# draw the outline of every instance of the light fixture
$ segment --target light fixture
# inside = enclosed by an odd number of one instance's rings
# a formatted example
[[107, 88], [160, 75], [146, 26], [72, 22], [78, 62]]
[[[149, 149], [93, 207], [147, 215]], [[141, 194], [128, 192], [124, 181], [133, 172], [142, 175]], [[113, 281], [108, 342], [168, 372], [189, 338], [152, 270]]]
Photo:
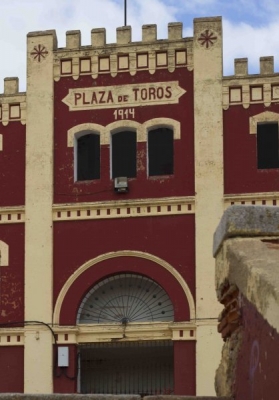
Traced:
[[118, 193], [127, 193], [129, 189], [128, 188], [128, 181], [127, 177], [116, 177], [114, 180], [114, 190]]

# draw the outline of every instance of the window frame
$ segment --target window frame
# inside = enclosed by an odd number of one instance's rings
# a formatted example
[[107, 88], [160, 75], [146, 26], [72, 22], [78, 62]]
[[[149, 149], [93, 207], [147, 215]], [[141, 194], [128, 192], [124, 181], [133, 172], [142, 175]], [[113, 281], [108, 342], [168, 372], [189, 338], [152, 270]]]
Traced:
[[[76, 133], [75, 132], [74, 139], [74, 181], [75, 183], [88, 181], [92, 181], [99, 180], [101, 177], [101, 137], [100, 132], [93, 130], [87, 129], [89, 130], [83, 130]], [[95, 135], [99, 136], [99, 178], [90, 179], [86, 180], [78, 180], [78, 140], [82, 137], [89, 135]]]
[[[279, 128], [278, 121], [259, 121], [261, 122], [257, 122], [257, 141], [256, 145], [257, 149], [257, 169], [259, 170], [263, 170], [278, 169], [279, 167]], [[265, 134], [267, 135], [271, 133], [271, 129], [270, 132], [259, 132], [259, 127], [267, 126], [268, 125], [277, 127], [277, 157], [276, 162], [275, 162], [276, 166], [269, 166], [264, 159], [260, 153], [262, 154], [263, 150], [261, 144], [261, 149], [259, 145], [260, 139], [261, 141]], [[269, 153], [272, 148], [271, 143], [269, 146]], [[259, 136], [259, 135], [261, 135], [261, 140]], [[274, 159], [275, 160], [275, 156]]]
[[109, 144], [110, 150], [110, 178], [113, 179], [120, 176], [114, 176], [113, 169], [113, 135], [118, 134], [122, 132], [133, 132], [135, 135], [135, 147], [136, 145], [135, 154], [135, 176], [131, 177], [130, 177], [126, 175], [122, 175], [122, 176], [126, 176], [128, 179], [132, 179], [137, 178], [137, 155], [138, 145], [137, 147], [138, 139], [138, 133], [136, 128], [129, 126], [124, 125], [122, 126], [117, 128], [110, 131], [110, 146]]
[[[175, 128], [172, 126], [168, 124], [158, 124], [160, 125], [149, 126], [147, 130], [146, 149], [147, 176], [148, 178], [157, 177], [164, 177], [173, 176], [175, 173], [175, 153], [174, 149], [175, 137]], [[172, 133], [172, 173], [160, 174], [161, 175], [155, 174], [150, 175], [150, 165], [149, 160], [150, 162], [149, 147], [149, 134], [153, 131], [154, 131], [160, 129], [167, 129], [171, 131]]]

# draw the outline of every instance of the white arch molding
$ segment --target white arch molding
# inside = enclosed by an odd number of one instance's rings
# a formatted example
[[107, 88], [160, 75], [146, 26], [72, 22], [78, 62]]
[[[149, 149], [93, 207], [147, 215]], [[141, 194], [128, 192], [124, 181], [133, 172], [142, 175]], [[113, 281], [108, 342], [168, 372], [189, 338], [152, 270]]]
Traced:
[[179, 121], [169, 118], [159, 117], [161, 118], [154, 118], [147, 121], [142, 125], [143, 131], [146, 132], [146, 136], [149, 130], [159, 128], [166, 127], [173, 130], [173, 136], [174, 140], [181, 139], [180, 123]]
[[136, 257], [146, 259], [154, 262], [162, 267], [170, 273], [178, 282], [182, 288], [188, 301], [190, 314], [190, 320], [195, 320], [195, 306], [193, 297], [189, 288], [187, 284], [179, 272], [170, 265], [169, 263], [162, 259], [149, 253], [142, 252], [138, 251], [126, 250], [121, 251], [113, 252], [106, 253], [98, 256], [93, 259], [87, 261], [74, 272], [68, 279], [65, 283], [58, 296], [55, 306], [53, 316], [53, 324], [59, 325], [60, 315], [61, 310], [63, 302], [68, 291], [73, 284], [83, 272], [96, 265], [102, 261], [114, 258], [123, 257], [123, 256], [130, 257]]
[[110, 137], [111, 133], [114, 133], [124, 129], [131, 129], [137, 131], [137, 142], [147, 142], [147, 134], [149, 129], [154, 129], [162, 127], [167, 127], [173, 129], [174, 135], [174, 139], [176, 140], [181, 138], [181, 133], [180, 122], [176, 120], [169, 118], [160, 117], [148, 120], [142, 124], [134, 120], [118, 120], [111, 123], [105, 126], [93, 123], [86, 123], [77, 125], [71, 128], [67, 132], [67, 147], [74, 147], [75, 142], [75, 138], [82, 132], [89, 131], [93, 133], [98, 133], [100, 136], [100, 145], [105, 145], [103, 144], [110, 145]]
[[105, 139], [105, 129], [102, 125], [91, 123], [83, 123], [85, 124], [80, 124], [75, 126], [68, 130], [67, 135], [67, 146], [70, 147], [74, 147], [75, 142], [75, 138], [81, 133], [85, 132], [87, 133], [91, 132], [92, 133], [96, 133], [100, 135], [100, 142], [101, 144], [105, 144], [106, 140]]
[[249, 133], [252, 134], [256, 134], [257, 132], [257, 125], [258, 123], [271, 122], [277, 122], [279, 125], [279, 113], [277, 113], [269, 111], [266, 111], [250, 117], [249, 120]]

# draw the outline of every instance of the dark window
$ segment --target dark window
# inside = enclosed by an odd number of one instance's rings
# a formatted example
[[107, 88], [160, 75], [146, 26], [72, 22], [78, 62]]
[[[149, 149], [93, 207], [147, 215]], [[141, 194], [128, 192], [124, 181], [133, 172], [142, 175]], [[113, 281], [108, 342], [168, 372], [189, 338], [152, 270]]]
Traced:
[[264, 169], [279, 168], [279, 151], [278, 128], [278, 122], [274, 123], [266, 123], [257, 125], [257, 149], [258, 165], [258, 169]]
[[116, 133], [112, 134], [112, 178], [121, 177], [126, 177], [130, 178], [132, 177], [136, 177], [136, 150], [137, 146], [136, 141], [136, 132], [130, 131], [123, 131]]
[[77, 143], [77, 181], [100, 179], [100, 136], [97, 134], [88, 134], [78, 138]]
[[168, 128], [160, 128], [149, 131], [148, 136], [148, 154], [149, 172], [149, 176], [160, 175], [166, 175], [173, 174], [173, 164], [174, 160], [173, 153], [173, 131]]

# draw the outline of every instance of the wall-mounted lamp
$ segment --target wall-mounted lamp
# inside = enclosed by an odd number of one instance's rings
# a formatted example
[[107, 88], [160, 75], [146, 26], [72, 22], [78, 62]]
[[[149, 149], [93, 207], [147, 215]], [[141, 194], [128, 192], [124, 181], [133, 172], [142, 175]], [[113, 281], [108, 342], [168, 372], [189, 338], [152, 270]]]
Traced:
[[127, 193], [129, 189], [128, 186], [128, 181], [127, 177], [118, 177], [114, 179], [114, 190], [118, 193]]

